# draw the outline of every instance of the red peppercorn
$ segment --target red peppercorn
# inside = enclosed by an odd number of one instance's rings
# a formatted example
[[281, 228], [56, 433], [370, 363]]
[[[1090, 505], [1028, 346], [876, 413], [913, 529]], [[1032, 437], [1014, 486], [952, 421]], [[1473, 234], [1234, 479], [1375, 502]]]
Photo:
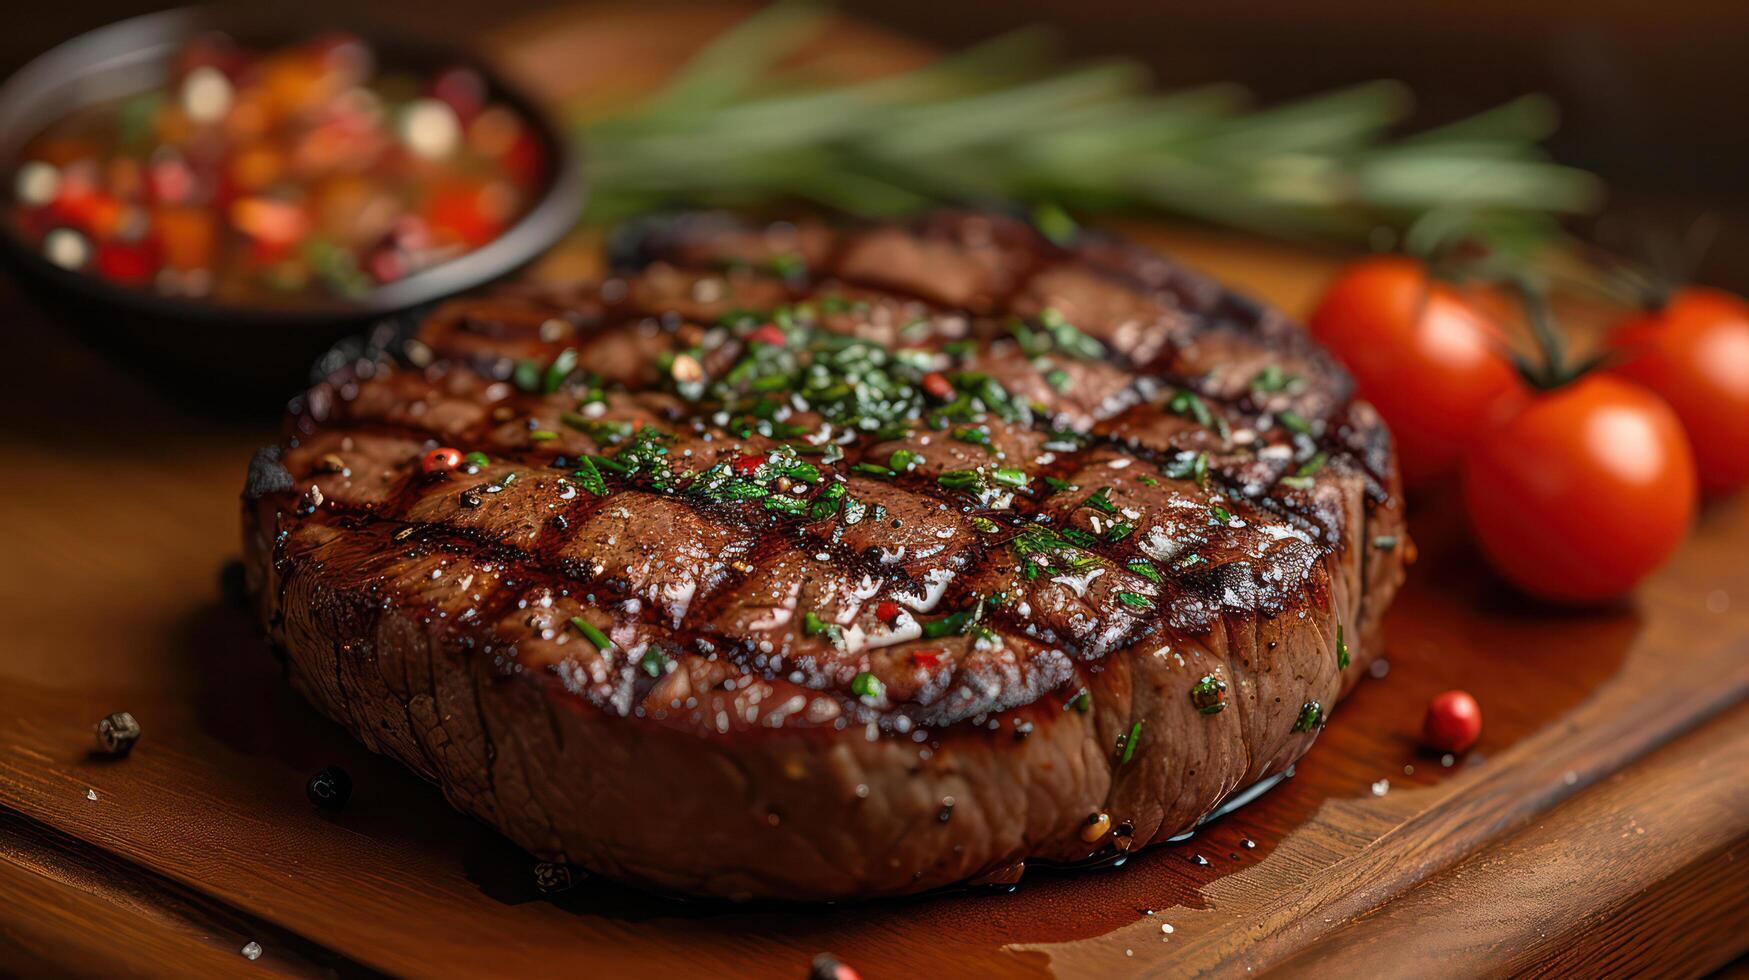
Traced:
[[954, 393], [953, 385], [941, 372], [930, 372], [921, 379], [921, 385], [924, 391], [932, 397], [942, 401], [946, 401], [952, 398]]
[[459, 450], [451, 447], [440, 447], [429, 452], [421, 460], [421, 470], [426, 473], [434, 473], [447, 472], [458, 468], [462, 461], [462, 455]]
[[99, 274], [106, 279], [121, 282], [141, 282], [150, 278], [157, 270], [157, 259], [149, 243], [111, 240], [101, 243], [97, 248], [96, 267]]
[[856, 970], [845, 964], [829, 953], [821, 953], [815, 957], [810, 966], [808, 980], [861, 980], [860, 974]]
[[1440, 752], [1460, 753], [1472, 746], [1479, 736], [1481, 728], [1481, 714], [1479, 705], [1473, 696], [1462, 690], [1451, 690], [1437, 695], [1430, 701], [1424, 721], [1423, 738], [1427, 747]]
[[895, 601], [885, 600], [877, 604], [875, 614], [878, 620], [886, 623], [890, 623], [897, 619], [901, 612], [899, 605]]
[[787, 342], [787, 337], [780, 328], [773, 324], [766, 323], [759, 326], [749, 336], [749, 341], [776, 346], [784, 346]]
[[736, 473], [744, 477], [752, 477], [767, 460], [764, 456], [757, 454], [742, 454], [732, 460], [731, 465]]

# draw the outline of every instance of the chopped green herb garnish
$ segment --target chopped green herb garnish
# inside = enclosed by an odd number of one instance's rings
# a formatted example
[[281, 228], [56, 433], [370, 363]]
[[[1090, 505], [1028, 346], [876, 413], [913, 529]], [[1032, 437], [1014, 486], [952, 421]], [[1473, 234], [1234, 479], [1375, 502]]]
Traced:
[[763, 505], [766, 510], [791, 516], [800, 516], [809, 513], [809, 502], [805, 499], [785, 494], [774, 494], [763, 497]]
[[1039, 324], [1046, 331], [1057, 348], [1073, 356], [1088, 359], [1099, 359], [1105, 355], [1104, 345], [1068, 323], [1062, 314], [1054, 308], [1046, 308], [1038, 315]]
[[1214, 418], [1206, 403], [1196, 394], [1188, 390], [1179, 390], [1167, 401], [1167, 409], [1174, 414], [1191, 418], [1200, 425], [1210, 428], [1214, 427]]
[[528, 437], [530, 441], [538, 442], [552, 441], [558, 439], [558, 433], [550, 430], [534, 430], [530, 432]]
[[873, 463], [861, 462], [851, 467], [852, 472], [882, 478], [890, 478], [896, 474], [893, 469]]
[[990, 472], [990, 478], [997, 483], [1016, 488], [1025, 488], [1030, 482], [1028, 474], [1024, 471], [1017, 468], [1007, 467], [997, 467]]
[[767, 265], [771, 272], [781, 278], [788, 280], [798, 279], [804, 276], [807, 271], [806, 263], [800, 255], [793, 253], [779, 253], [771, 256], [767, 261]]
[[803, 619], [803, 630], [805, 635], [814, 636], [823, 634], [836, 643], [841, 637], [843, 631], [838, 625], [826, 622], [812, 610], [805, 612]]
[[1282, 484], [1298, 489], [1306, 489], [1312, 487], [1314, 475], [1321, 470], [1327, 461], [1327, 454], [1321, 451], [1311, 457], [1297, 469], [1295, 473], [1280, 480]]
[[597, 463], [611, 462], [613, 469], [624, 474], [638, 474], [646, 477], [655, 489], [666, 490], [672, 485], [673, 476], [666, 443], [674, 438], [670, 435], [647, 425], [638, 429], [630, 441], [609, 461], [602, 457], [595, 457]]
[[1109, 499], [1109, 494], [1112, 488], [1108, 486], [1100, 488], [1084, 500], [1080, 506], [1092, 508], [1107, 513], [1117, 513], [1118, 509]]
[[1061, 479], [1047, 476], [1043, 478], [1043, 481], [1048, 488], [1055, 492], [1076, 492], [1079, 488], [1077, 485]]
[[1224, 507], [1218, 504], [1210, 504], [1209, 510], [1211, 522], [1221, 526], [1229, 526], [1234, 519], [1234, 515]]
[[665, 673], [671, 661], [669, 657], [659, 649], [653, 646], [646, 650], [639, 662], [640, 668], [649, 676], [653, 678], [659, 678]]
[[739, 476], [726, 464], [719, 463], [696, 475], [687, 487], [687, 491], [690, 495], [712, 502], [734, 502], [766, 498], [772, 493], [767, 487], [754, 480]]
[[1065, 710], [1072, 709], [1080, 713], [1085, 713], [1089, 710], [1091, 703], [1090, 692], [1083, 687], [1064, 704]]
[[1099, 563], [1099, 558], [1082, 550], [1064, 534], [1050, 528], [1035, 525], [1027, 528], [1008, 542], [1016, 555], [1023, 559], [1029, 579], [1036, 578], [1038, 564], [1078, 571]]
[[841, 483], [830, 483], [814, 499], [809, 506], [808, 516], [811, 521], [823, 520], [837, 513], [847, 493], [846, 487]]
[[1270, 364], [1253, 377], [1250, 386], [1253, 390], [1268, 393], [1278, 393], [1286, 390], [1298, 380], [1298, 376], [1285, 373], [1278, 364]]
[[978, 490], [982, 483], [978, 473], [972, 470], [946, 470], [937, 476], [937, 484], [947, 489], [967, 491]]
[[987, 428], [972, 426], [962, 426], [953, 430], [952, 437], [958, 441], [987, 446], [991, 445], [991, 437]]
[[485, 453], [477, 451], [466, 453], [463, 459], [464, 465], [471, 468], [475, 471], [482, 469], [490, 465], [490, 459]]
[[1065, 393], [1071, 389], [1071, 377], [1065, 369], [1055, 368], [1046, 372], [1044, 376], [1047, 383], [1056, 391], [1060, 393]]
[[634, 467], [620, 462], [613, 458], [596, 455], [585, 456], [597, 467], [620, 475], [629, 475], [636, 471]]
[[973, 612], [969, 610], [955, 613], [921, 624], [922, 636], [926, 638], [937, 638], [964, 634], [968, 625], [974, 621]]
[[1344, 627], [1339, 622], [1337, 632], [1336, 644], [1337, 662], [1340, 669], [1346, 669], [1350, 663], [1350, 652], [1345, 640]]
[[1193, 685], [1190, 691], [1190, 698], [1200, 714], [1207, 716], [1219, 713], [1224, 709], [1227, 686], [1225, 681], [1212, 675], [1206, 675]]
[[1033, 226], [1051, 242], [1060, 247], [1067, 248], [1072, 245], [1079, 233], [1079, 227], [1073, 218], [1061, 207], [1053, 203], [1045, 202], [1034, 206], [1031, 213]]
[[613, 644], [604, 632], [580, 616], [571, 616], [569, 622], [574, 627], [600, 651], [604, 653], [614, 648]]
[[1163, 577], [1155, 565], [1146, 559], [1138, 558], [1126, 562], [1126, 567], [1131, 571], [1158, 584], [1163, 581]]
[[1303, 704], [1292, 730], [1296, 732], [1309, 732], [1318, 726], [1323, 714], [1322, 707], [1318, 701], [1310, 701]]
[[621, 420], [600, 420], [590, 419], [578, 413], [569, 411], [560, 413], [560, 421], [565, 425], [589, 435], [598, 444], [608, 444], [620, 442], [632, 435], [634, 428], [632, 422]]
[[908, 472], [912, 466], [923, 459], [922, 455], [907, 449], [899, 449], [894, 451], [889, 460], [888, 466], [894, 473], [901, 473]]
[[885, 685], [872, 672], [864, 671], [857, 674], [851, 682], [851, 691], [859, 697], [870, 698], [881, 698], [885, 692]]
[[970, 521], [976, 529], [983, 533], [990, 534], [1000, 532], [1000, 526], [994, 521], [986, 517], [978, 516], [974, 516]]
[[578, 364], [578, 354], [574, 348], [564, 348], [554, 359], [542, 375], [541, 390], [545, 393], [550, 394], [558, 391]]
[[1137, 721], [1132, 726], [1126, 736], [1120, 736], [1118, 748], [1119, 752], [1119, 765], [1128, 764], [1133, 757], [1142, 727], [1142, 721]]
[[1117, 543], [1127, 538], [1133, 533], [1135, 526], [1129, 522], [1119, 522], [1111, 525], [1103, 535], [1108, 543]]
[[1291, 410], [1284, 410], [1276, 413], [1275, 417], [1282, 427], [1287, 429], [1291, 432], [1302, 435], [1310, 435], [1312, 430], [1311, 424], [1296, 412]]
[[1200, 486], [1205, 486], [1208, 481], [1210, 462], [1207, 452], [1182, 452], [1177, 455], [1162, 468], [1162, 472], [1169, 478], [1181, 480], [1192, 480]]
[[1119, 601], [1128, 606], [1139, 609], [1152, 609], [1155, 605], [1152, 599], [1144, 595], [1129, 591], [1120, 591], [1116, 594]]
[[608, 490], [605, 481], [595, 463], [589, 456], [583, 456], [576, 461], [577, 467], [572, 474], [573, 479], [588, 492], [596, 496], [607, 496]]
[[1076, 527], [1065, 527], [1061, 532], [1062, 537], [1079, 547], [1090, 548], [1098, 543], [1098, 538], [1088, 532]]

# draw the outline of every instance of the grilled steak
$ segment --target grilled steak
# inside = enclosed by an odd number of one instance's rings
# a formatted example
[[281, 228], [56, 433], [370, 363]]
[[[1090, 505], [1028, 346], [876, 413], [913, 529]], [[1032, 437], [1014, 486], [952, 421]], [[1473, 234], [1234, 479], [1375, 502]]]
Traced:
[[[359, 360], [294, 402], [286, 442], [255, 459], [243, 504], [249, 589], [297, 688], [366, 743], [438, 783], [451, 801], [539, 855], [664, 890], [738, 898], [840, 899], [914, 892], [963, 881], [1015, 879], [1028, 861], [1098, 861], [1183, 832], [1233, 792], [1296, 761], [1376, 653], [1380, 621], [1408, 557], [1388, 433], [1333, 361], [1283, 318], [1158, 255], [1100, 236], [1058, 245], [1010, 218], [949, 212], [908, 225], [756, 227], [709, 215], [651, 224], [615, 248], [621, 274], [594, 285], [516, 288], [443, 306], [391, 355]], [[438, 446], [468, 454], [459, 467], [425, 473], [421, 457]]]

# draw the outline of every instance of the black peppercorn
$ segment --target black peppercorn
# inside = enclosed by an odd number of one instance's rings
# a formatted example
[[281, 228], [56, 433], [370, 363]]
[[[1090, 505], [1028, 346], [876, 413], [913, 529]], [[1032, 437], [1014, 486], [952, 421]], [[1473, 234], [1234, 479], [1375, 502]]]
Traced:
[[306, 793], [309, 799], [314, 805], [326, 809], [336, 810], [345, 806], [352, 793], [352, 782], [348, 772], [337, 766], [330, 766], [320, 771], [310, 778], [306, 786]]
[[568, 864], [554, 862], [541, 862], [534, 867], [534, 882], [537, 889], [544, 894], [552, 894], [568, 891], [576, 882]]
[[96, 726], [97, 742], [100, 750], [105, 754], [117, 756], [124, 756], [128, 754], [141, 735], [141, 727], [135, 718], [129, 712], [123, 711], [111, 714], [99, 721]]

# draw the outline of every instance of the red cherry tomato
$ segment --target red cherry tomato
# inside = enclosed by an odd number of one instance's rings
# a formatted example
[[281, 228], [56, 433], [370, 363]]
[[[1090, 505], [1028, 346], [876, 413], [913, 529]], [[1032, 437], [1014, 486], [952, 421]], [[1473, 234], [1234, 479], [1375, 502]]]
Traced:
[[761, 324], [748, 336], [751, 342], [761, 343], [773, 346], [784, 346], [787, 342], [787, 338], [781, 329], [774, 324]]
[[101, 243], [97, 248], [96, 267], [101, 276], [112, 281], [135, 283], [146, 281], [156, 272], [159, 264], [156, 253], [149, 242], [124, 242], [111, 240]]
[[1423, 725], [1423, 739], [1426, 746], [1436, 751], [1455, 753], [1464, 752], [1474, 744], [1479, 736], [1482, 722], [1480, 707], [1474, 697], [1462, 690], [1450, 690], [1437, 695], [1429, 702]]
[[1677, 413], [1692, 445], [1702, 489], [1709, 494], [1726, 493], [1749, 485], [1749, 302], [1732, 294], [1705, 288], [1689, 288], [1678, 291], [1664, 307], [1627, 319], [1613, 335], [1623, 358], [1617, 372], [1661, 395]]
[[1530, 595], [1558, 601], [1591, 602], [1619, 596], [1664, 562], [1674, 551], [1690, 527], [1696, 504], [1696, 477], [1692, 454], [1675, 413], [1652, 392], [1608, 374], [1593, 374], [1548, 393], [1511, 400], [1518, 405], [1480, 435], [1463, 460], [1463, 497], [1473, 535], [1485, 556], [1504, 579]]
[[477, 183], [457, 180], [441, 184], [433, 188], [427, 197], [422, 218], [434, 232], [452, 237], [471, 247], [477, 247], [490, 241], [502, 231], [502, 223], [488, 211], [486, 188]]
[[1308, 323], [1312, 334], [1344, 363], [1356, 379], [1359, 393], [1374, 405], [1392, 430], [1405, 483], [1422, 485], [1453, 470], [1469, 440], [1501, 394], [1523, 387], [1507, 357], [1498, 325], [1477, 304], [1453, 288], [1433, 279], [1422, 262], [1403, 257], [1382, 256], [1360, 260], [1347, 266], [1328, 287]]
[[952, 384], [941, 372], [930, 372], [922, 377], [921, 386], [926, 393], [937, 400], [946, 401], [951, 399], [955, 392]]
[[439, 473], [452, 471], [459, 467], [462, 461], [462, 455], [459, 450], [451, 447], [440, 447], [429, 451], [421, 460], [421, 470], [426, 473]]

